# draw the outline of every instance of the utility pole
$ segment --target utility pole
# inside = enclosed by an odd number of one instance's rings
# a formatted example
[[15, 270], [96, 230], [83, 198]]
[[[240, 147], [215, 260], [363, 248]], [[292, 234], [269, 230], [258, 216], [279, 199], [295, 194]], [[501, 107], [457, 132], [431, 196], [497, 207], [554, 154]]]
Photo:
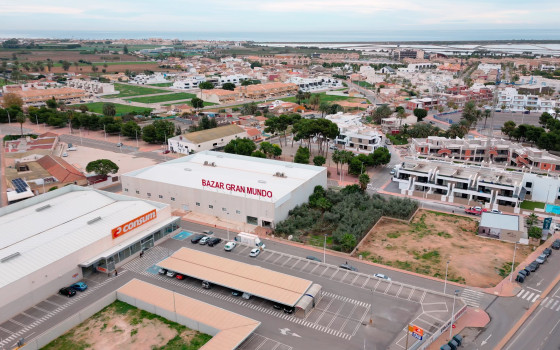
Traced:
[[407, 324], [406, 329], [406, 345], [405, 350], [408, 350], [408, 342], [409, 330], [410, 324]]

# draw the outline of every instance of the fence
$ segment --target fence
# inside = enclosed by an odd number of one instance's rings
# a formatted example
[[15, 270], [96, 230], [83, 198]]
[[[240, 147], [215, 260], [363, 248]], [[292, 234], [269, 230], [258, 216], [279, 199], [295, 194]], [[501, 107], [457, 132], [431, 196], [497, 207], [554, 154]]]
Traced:
[[19, 349], [23, 350], [36, 350], [40, 349], [72, 328], [81, 323], [113, 302], [117, 299], [117, 294], [115, 290], [86, 308], [71, 316], [46, 331], [27, 343], [27, 344]]
[[466, 303], [459, 311], [455, 314], [456, 316], [449, 319], [448, 322], [441, 327], [429, 338], [423, 343], [419, 346], [417, 350], [424, 350], [442, 335], [444, 332], [448, 330], [448, 328], [452, 326], [452, 322], [456, 322], [466, 311], [467, 307]]

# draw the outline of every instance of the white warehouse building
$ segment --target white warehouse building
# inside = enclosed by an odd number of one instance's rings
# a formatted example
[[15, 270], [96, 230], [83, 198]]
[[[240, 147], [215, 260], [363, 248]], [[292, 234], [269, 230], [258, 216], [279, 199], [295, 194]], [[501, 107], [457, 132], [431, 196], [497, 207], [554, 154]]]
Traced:
[[180, 217], [173, 217], [169, 205], [78, 186], [71, 185], [11, 205], [0, 209], [0, 276], [0, 324], [54, 294], [61, 288], [79, 281], [93, 273], [111, 273], [118, 267], [135, 257], [143, 250], [151, 248], [179, 228]]
[[306, 202], [316, 186], [327, 187], [327, 169], [323, 167], [210, 151], [203, 151], [184, 157], [128, 173], [122, 176], [122, 185], [124, 193], [141, 198], [151, 199], [168, 203], [175, 209], [190, 211], [224, 219], [265, 227], [273, 227], [288, 216], [288, 212], [295, 207]]

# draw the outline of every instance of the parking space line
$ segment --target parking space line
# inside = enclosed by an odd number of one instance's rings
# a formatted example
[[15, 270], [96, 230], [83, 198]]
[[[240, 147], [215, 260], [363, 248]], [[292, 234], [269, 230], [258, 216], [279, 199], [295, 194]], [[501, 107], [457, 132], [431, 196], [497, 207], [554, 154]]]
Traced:
[[420, 300], [421, 305], [422, 304], [425, 297], [427, 293], [426, 292], [425, 290]]
[[[321, 314], [313, 324], [315, 325], [313, 327], [318, 324], [329, 308], [332, 303], [333, 303], [335, 299], [333, 298], [322, 312]], [[344, 305], [344, 303], [341, 304]]]
[[65, 304], [58, 304], [47, 299], [43, 300], [43, 301], [56, 306], [61, 306]]
[[321, 266], [319, 264], [315, 264], [317, 265], [308, 273], [312, 274], [313, 274], [313, 273], [317, 267]]
[[398, 298], [401, 291], [402, 291], [403, 287], [402, 283], [398, 291], [395, 296]]
[[556, 311], [560, 311], [560, 304], [557, 309], [556, 310]]
[[364, 313], [357, 324], [356, 327], [353, 332], [352, 335], [353, 337], [357, 332], [358, 330], [360, 325], [362, 324], [364, 319], [369, 312], [371, 307], [373, 306], [369, 305], [368, 305], [365, 310]]
[[364, 288], [367, 283], [368, 283], [370, 279], [369, 275], [361, 287], [362, 288]]
[[263, 260], [263, 261], [268, 262], [268, 258], [269, 259], [277, 253], [275, 253], [270, 251], [269, 253], [271, 253], [264, 259]]
[[28, 317], [32, 318], [36, 320], [39, 320], [39, 318], [35, 317], [24, 312], [20, 313]]
[[539, 294], [535, 295], [535, 296], [531, 302], [535, 302], [538, 298], [540, 295]]
[[392, 285], [392, 283], [389, 283], [386, 289], [383, 294], [387, 294], [388, 291]]
[[[303, 268], [299, 269], [299, 271], [303, 271], [310, 263], [309, 259], [306, 264], [301, 267]], [[318, 267], [318, 264], [317, 265]]]
[[360, 275], [356, 274], [355, 278], [352, 280], [353, 281], [349, 283], [352, 285], [353, 285], [356, 280], [357, 280]]
[[382, 280], [378, 280], [374, 288], [373, 289], [375, 292], [377, 288], [381, 281]]
[[411, 300], [410, 299], [415, 291], [417, 289], [413, 288], [412, 289], [407, 299], [407, 300]]
[[325, 272], [329, 270], [329, 269], [327, 266], [324, 271], [321, 273], [319, 277], [322, 277]]
[[26, 327], [26, 325], [14, 320], [15, 319], [10, 319], [9, 321], [18, 325], [22, 327]]
[[282, 267], [286, 265], [285, 264], [289, 262], [292, 258], [290, 256], [285, 262], [281, 264]]
[[278, 258], [272, 262], [272, 264], [276, 264], [277, 261], [281, 259], [280, 258], [284, 257], [283, 256], [282, 254], [279, 254]]
[[0, 327], [0, 330], [4, 331], [11, 334], [15, 334], [15, 333], [8, 330], [2, 327]]
[[288, 268], [292, 269], [296, 267], [295, 266], [303, 260], [300, 259], [296, 259], [296, 262], [290, 267]]
[[333, 316], [331, 320], [326, 326], [326, 327], [330, 329], [330, 327], [335, 320], [342, 315], [340, 315], [340, 312], [346, 304], [347, 303], [341, 303], [341, 304], [336, 312], [333, 312]]
[[[358, 306], [357, 304], [354, 304], [354, 306], [351, 311], [349, 315], [343, 323], [344, 324], [340, 327], [339, 331], [342, 331], [347, 324], [350, 319], [350, 315], [352, 315], [355, 310]], [[330, 327], [330, 323], [329, 326], [327, 327]], [[333, 320], [334, 322], [334, 319]]]
[[[336, 270], [333, 274], [329, 279], [332, 280], [333, 277], [334, 279], [334, 277], [338, 272], [340, 270]], [[348, 274], [348, 270], [344, 275], [342, 279], [339, 281], [343, 281], [347, 274]]]

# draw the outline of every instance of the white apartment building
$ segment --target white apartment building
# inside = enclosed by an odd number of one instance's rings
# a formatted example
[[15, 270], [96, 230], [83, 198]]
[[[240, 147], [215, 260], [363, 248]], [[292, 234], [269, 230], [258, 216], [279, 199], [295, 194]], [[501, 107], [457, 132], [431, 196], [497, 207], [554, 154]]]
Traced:
[[299, 89], [304, 92], [310, 92], [317, 91], [326, 90], [331, 88], [342, 87], [342, 82], [335, 78], [323, 76], [313, 78], [291, 77], [285, 83], [293, 83], [298, 85]]
[[206, 80], [205, 76], [201, 75], [195, 75], [197, 76], [192, 76], [188, 77], [185, 79], [178, 80], [174, 82], [172, 88], [177, 89], [184, 89], [182, 90], [193, 89], [198, 88], [198, 86], [201, 82], [205, 82]]
[[482, 63], [478, 65], [478, 69], [483, 71], [486, 75], [487, 74], [492, 70], [499, 70], [501, 69], [501, 65], [499, 64], [492, 64], [486, 63]]
[[365, 77], [367, 83], [372, 84], [374, 84], [379, 83], [384, 81], [385, 76], [381, 74], [377, 74], [377, 73], [373, 67], [364, 65], [360, 67], [360, 69], [359, 73], [363, 76]]
[[114, 85], [110, 83], [102, 83], [98, 81], [94, 80], [71, 79], [67, 81], [67, 86], [70, 87], [82, 89], [90, 93], [98, 95], [111, 94], [115, 93]]
[[132, 79], [129, 82], [133, 84], [143, 85], [152, 84], [166, 83], [170, 82], [166, 79], [166, 74], [160, 73], [159, 72], [152, 75], [147, 76], [149, 75], [141, 74], [137, 75]]
[[194, 132], [192, 132], [177, 136], [168, 139], [169, 151], [186, 154], [225, 147], [231, 140], [239, 138], [244, 138], [248, 136], [246, 130], [235, 124], [231, 124], [215, 128]]
[[504, 105], [506, 110], [517, 111], [526, 111], [528, 106], [534, 111], [548, 111], [560, 105], [559, 101], [544, 99], [536, 95], [523, 95], [518, 93], [517, 89], [509, 87], [498, 92], [498, 108], [502, 108]]
[[219, 84], [222, 85], [226, 83], [232, 83], [238, 86], [241, 82], [250, 78], [249, 76], [242, 74], [235, 74], [233, 75], [223, 76], [219, 77]]
[[439, 65], [431, 62], [423, 62], [421, 63], [417, 63], [409, 64], [405, 69], [404, 67], [398, 68], [399, 73], [400, 72], [417, 72], [429, 69], [435, 69]]
[[334, 140], [335, 145], [339, 148], [351, 151], [356, 154], [362, 153], [367, 154], [371, 153], [376, 149], [384, 146], [383, 140], [384, 136], [376, 130], [363, 125], [361, 121], [361, 115], [346, 114], [341, 112], [336, 114], [326, 116], [326, 118], [336, 124], [339, 128], [340, 133]]
[[533, 88], [544, 87], [549, 87], [555, 89], [558, 93], [560, 90], [560, 80], [553, 79], [549, 79], [541, 76], [521, 76], [517, 83], [523, 85], [528, 85]]

